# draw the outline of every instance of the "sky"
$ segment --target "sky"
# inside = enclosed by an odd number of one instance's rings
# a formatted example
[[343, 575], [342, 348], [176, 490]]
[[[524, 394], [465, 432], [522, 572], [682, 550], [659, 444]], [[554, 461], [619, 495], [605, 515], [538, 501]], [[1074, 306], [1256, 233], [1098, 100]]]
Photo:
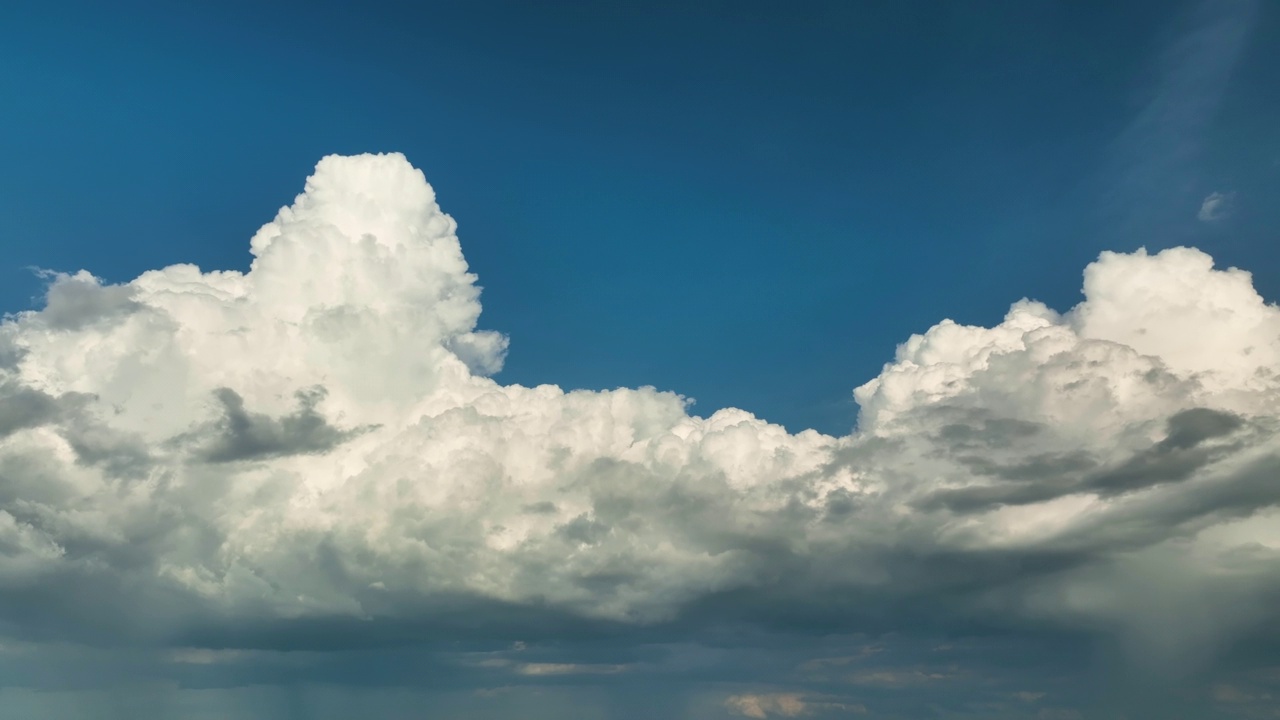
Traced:
[[0, 12], [0, 617], [0, 718], [689, 718], [981, 718], [1046, 720], [1280, 718], [1280, 201], [1280, 6], [1258, 0], [1127, 2], [569, 2], [13, 3]]

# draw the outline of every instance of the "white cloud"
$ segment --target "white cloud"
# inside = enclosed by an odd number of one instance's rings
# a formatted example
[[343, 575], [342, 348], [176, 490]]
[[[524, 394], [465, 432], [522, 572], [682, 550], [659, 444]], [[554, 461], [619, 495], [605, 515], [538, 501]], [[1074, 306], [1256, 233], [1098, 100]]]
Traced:
[[[1214, 270], [1210, 257], [1192, 249], [1103, 255], [1085, 271], [1085, 302], [1064, 315], [1024, 299], [993, 329], [942, 323], [904, 343], [879, 377], [859, 386], [860, 432], [844, 438], [786, 431], [738, 409], [693, 418], [680, 396], [647, 388], [594, 392], [500, 384], [487, 376], [501, 367], [506, 338], [477, 328], [480, 297], [453, 230], [422, 176], [398, 155], [325, 158], [296, 202], [253, 236], [250, 272], [203, 272], [186, 264], [149, 272], [123, 286], [105, 286], [86, 272], [56, 278], [45, 310], [18, 314], [0, 325], [0, 614], [28, 632], [84, 638], [117, 632], [136, 642], [272, 644], [271, 628], [321, 619], [501, 626], [506, 612], [639, 624], [665, 621], [731, 591], [774, 618], [837, 597], [859, 597], [836, 613], [845, 619], [908, 599], [941, 615], [964, 613], [1120, 633], [1145, 650], [1176, 654], [1275, 616], [1261, 599], [1278, 584], [1274, 524], [1280, 311], [1260, 299], [1243, 270]], [[1161, 608], [1146, 607], [1149, 592], [1175, 591]], [[259, 628], [262, 636], [228, 635], [229, 628]]]
[[1215, 192], [1205, 197], [1197, 214], [1197, 218], [1203, 222], [1215, 222], [1226, 218], [1232, 212], [1234, 200], [1234, 193]]

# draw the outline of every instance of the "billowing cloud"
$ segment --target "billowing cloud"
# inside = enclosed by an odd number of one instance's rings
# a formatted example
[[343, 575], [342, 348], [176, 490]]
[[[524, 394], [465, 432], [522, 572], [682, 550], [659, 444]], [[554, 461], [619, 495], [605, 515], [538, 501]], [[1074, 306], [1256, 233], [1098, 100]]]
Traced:
[[[125, 285], [106, 285], [85, 272], [54, 278], [45, 309], [17, 314], [0, 325], [0, 621], [14, 637], [180, 648], [187, 658], [223, 657], [202, 651], [391, 646], [424, 637], [514, 640], [572, 636], [585, 626], [616, 633], [644, 627], [703, 628], [730, 621], [825, 632], [908, 630], [918, 626], [1022, 627], [1116, 638], [1139, 663], [1190, 662], [1275, 619], [1280, 590], [1280, 418], [1280, 311], [1256, 294], [1246, 271], [1214, 269], [1211, 257], [1191, 248], [1103, 255], [1084, 271], [1084, 301], [1064, 314], [1023, 299], [993, 328], [943, 322], [905, 342], [879, 376], [857, 387], [858, 431], [844, 437], [786, 430], [735, 408], [696, 418], [680, 395], [646, 388], [594, 392], [500, 384], [494, 378], [507, 348], [504, 336], [478, 328], [480, 291], [426, 179], [399, 155], [324, 158], [296, 201], [253, 236], [249, 272], [206, 272], [185, 264], [148, 272]], [[503, 664], [520, 676], [629, 675], [624, 661], [548, 658]], [[744, 695], [736, 710], [760, 718], [806, 707], [766, 695]], [[892, 685], [885, 669], [843, 673], [864, 685]], [[938, 679], [900, 667], [892, 678]]]
[[1234, 197], [1233, 193], [1213, 192], [1204, 198], [1196, 217], [1203, 222], [1213, 222], [1224, 219], [1231, 213]]

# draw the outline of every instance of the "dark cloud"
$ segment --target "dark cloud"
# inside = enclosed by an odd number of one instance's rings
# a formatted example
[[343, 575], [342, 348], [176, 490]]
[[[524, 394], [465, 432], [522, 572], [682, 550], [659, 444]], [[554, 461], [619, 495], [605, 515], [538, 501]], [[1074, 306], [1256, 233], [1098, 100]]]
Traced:
[[[955, 422], [942, 426], [938, 434], [939, 439], [944, 443], [959, 448], [981, 447], [986, 448], [994, 447], [1005, 448], [1018, 442], [1035, 436], [1045, 430], [1042, 424], [1015, 418], [1004, 418], [982, 417], [985, 413], [969, 409], [957, 409], [961, 414], [969, 416], [968, 422]], [[941, 407], [937, 410], [945, 412], [947, 408]]]
[[1012, 482], [1027, 484], [1036, 484], [1066, 477], [1078, 477], [1096, 468], [1098, 464], [1098, 460], [1085, 451], [1076, 450], [1064, 453], [1047, 453], [1034, 455], [1026, 459], [1006, 465], [996, 464], [982, 457], [968, 456], [960, 458], [961, 462], [978, 472]]
[[62, 434], [76, 454], [79, 461], [85, 464], [101, 467], [109, 477], [141, 479], [154, 464], [154, 458], [146, 442], [135, 434], [120, 432], [105, 424], [89, 419], [78, 419], [63, 429]]
[[1243, 423], [1240, 417], [1231, 413], [1205, 408], [1193, 408], [1177, 413], [1168, 420], [1168, 435], [1157, 446], [1164, 450], [1191, 449], [1205, 441], [1227, 435], [1239, 428]]
[[[1001, 506], [1035, 504], [1078, 493], [1092, 493], [1105, 497], [1142, 490], [1166, 483], [1184, 481], [1208, 465], [1245, 449], [1242, 445], [1232, 444], [1204, 447], [1205, 442], [1228, 436], [1243, 426], [1243, 419], [1233, 414], [1207, 408], [1194, 408], [1178, 412], [1168, 419], [1166, 437], [1116, 464], [1098, 470], [1099, 461], [1081, 450], [1057, 454], [1040, 454], [1006, 464], [978, 455], [959, 456], [958, 461], [980, 476], [997, 478], [1005, 482], [940, 490], [917, 501], [915, 506], [927, 510], [945, 509], [959, 513], [979, 513]], [[1020, 430], [1001, 440], [996, 439], [989, 426], [984, 428], [985, 443], [1007, 447], [1029, 434]], [[970, 426], [948, 425], [940, 435], [943, 440], [975, 437], [972, 429], [961, 432], [957, 428]]]
[[76, 275], [57, 275], [47, 291], [45, 308], [40, 313], [42, 320], [52, 329], [75, 331], [95, 323], [117, 320], [139, 310], [142, 306], [134, 300], [137, 289], [128, 285], [114, 285], [104, 286], [95, 278], [86, 273], [82, 272]]
[[242, 396], [228, 388], [220, 388], [213, 393], [222, 406], [223, 417], [207, 431], [212, 437], [203, 441], [199, 455], [207, 462], [220, 463], [250, 460], [260, 460], [298, 454], [315, 454], [327, 452], [352, 437], [370, 428], [340, 430], [332, 426], [316, 409], [327, 393], [323, 387], [297, 392], [298, 408], [296, 412], [277, 418], [248, 411]]
[[36, 427], [54, 422], [62, 416], [63, 404], [56, 398], [42, 391], [23, 386], [11, 381], [0, 383], [0, 439], [22, 429]]
[[26, 351], [15, 343], [11, 333], [4, 332], [4, 325], [0, 323], [0, 371], [14, 372], [17, 369]]

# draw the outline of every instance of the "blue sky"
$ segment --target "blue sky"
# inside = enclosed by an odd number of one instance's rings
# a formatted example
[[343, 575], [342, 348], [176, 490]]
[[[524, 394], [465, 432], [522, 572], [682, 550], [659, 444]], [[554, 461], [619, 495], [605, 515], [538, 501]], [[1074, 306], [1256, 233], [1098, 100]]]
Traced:
[[[408, 717], [425, 706], [466, 718], [1015, 718], [1262, 717], [1280, 690], [1277, 456], [1280, 265], [1280, 5], [1251, 0], [926, 2], [337, 2], [17, 3], [0, 11], [0, 516], [0, 640], [0, 717]], [[455, 263], [458, 246], [482, 294]]]
[[[424, 171], [459, 224], [465, 253], [485, 289], [485, 324], [513, 337], [504, 380], [594, 388], [651, 384], [695, 397], [700, 412], [742, 406], [790, 428], [845, 432], [855, 423], [849, 384], [875, 375], [897, 343], [944, 317], [977, 324], [997, 321], [1011, 301], [1029, 295], [1064, 310], [1079, 300], [1079, 270], [1101, 251], [1191, 244], [1253, 272], [1265, 297], [1277, 296], [1274, 192], [1280, 180], [1279, 94], [1275, 88], [1277, 15], [1273, 7], [1037, 2], [944, 7], [931, 3], [805, 3], [785, 10], [772, 3], [567, 3], [550, 10], [525, 3], [347, 4], [163, 4], [31, 3], [7, 10], [0, 81], [8, 98], [3, 111], [3, 309], [28, 309], [41, 286], [26, 268], [85, 269], [116, 283], [165, 264], [189, 261], [207, 269], [246, 269], [245, 237], [297, 192], [297, 182], [321, 156], [331, 153], [402, 151]], [[1202, 199], [1216, 191], [1235, 193], [1233, 215], [1214, 224], [1195, 220]], [[1236, 24], [1242, 30], [1197, 39], [1196, 28]]]

